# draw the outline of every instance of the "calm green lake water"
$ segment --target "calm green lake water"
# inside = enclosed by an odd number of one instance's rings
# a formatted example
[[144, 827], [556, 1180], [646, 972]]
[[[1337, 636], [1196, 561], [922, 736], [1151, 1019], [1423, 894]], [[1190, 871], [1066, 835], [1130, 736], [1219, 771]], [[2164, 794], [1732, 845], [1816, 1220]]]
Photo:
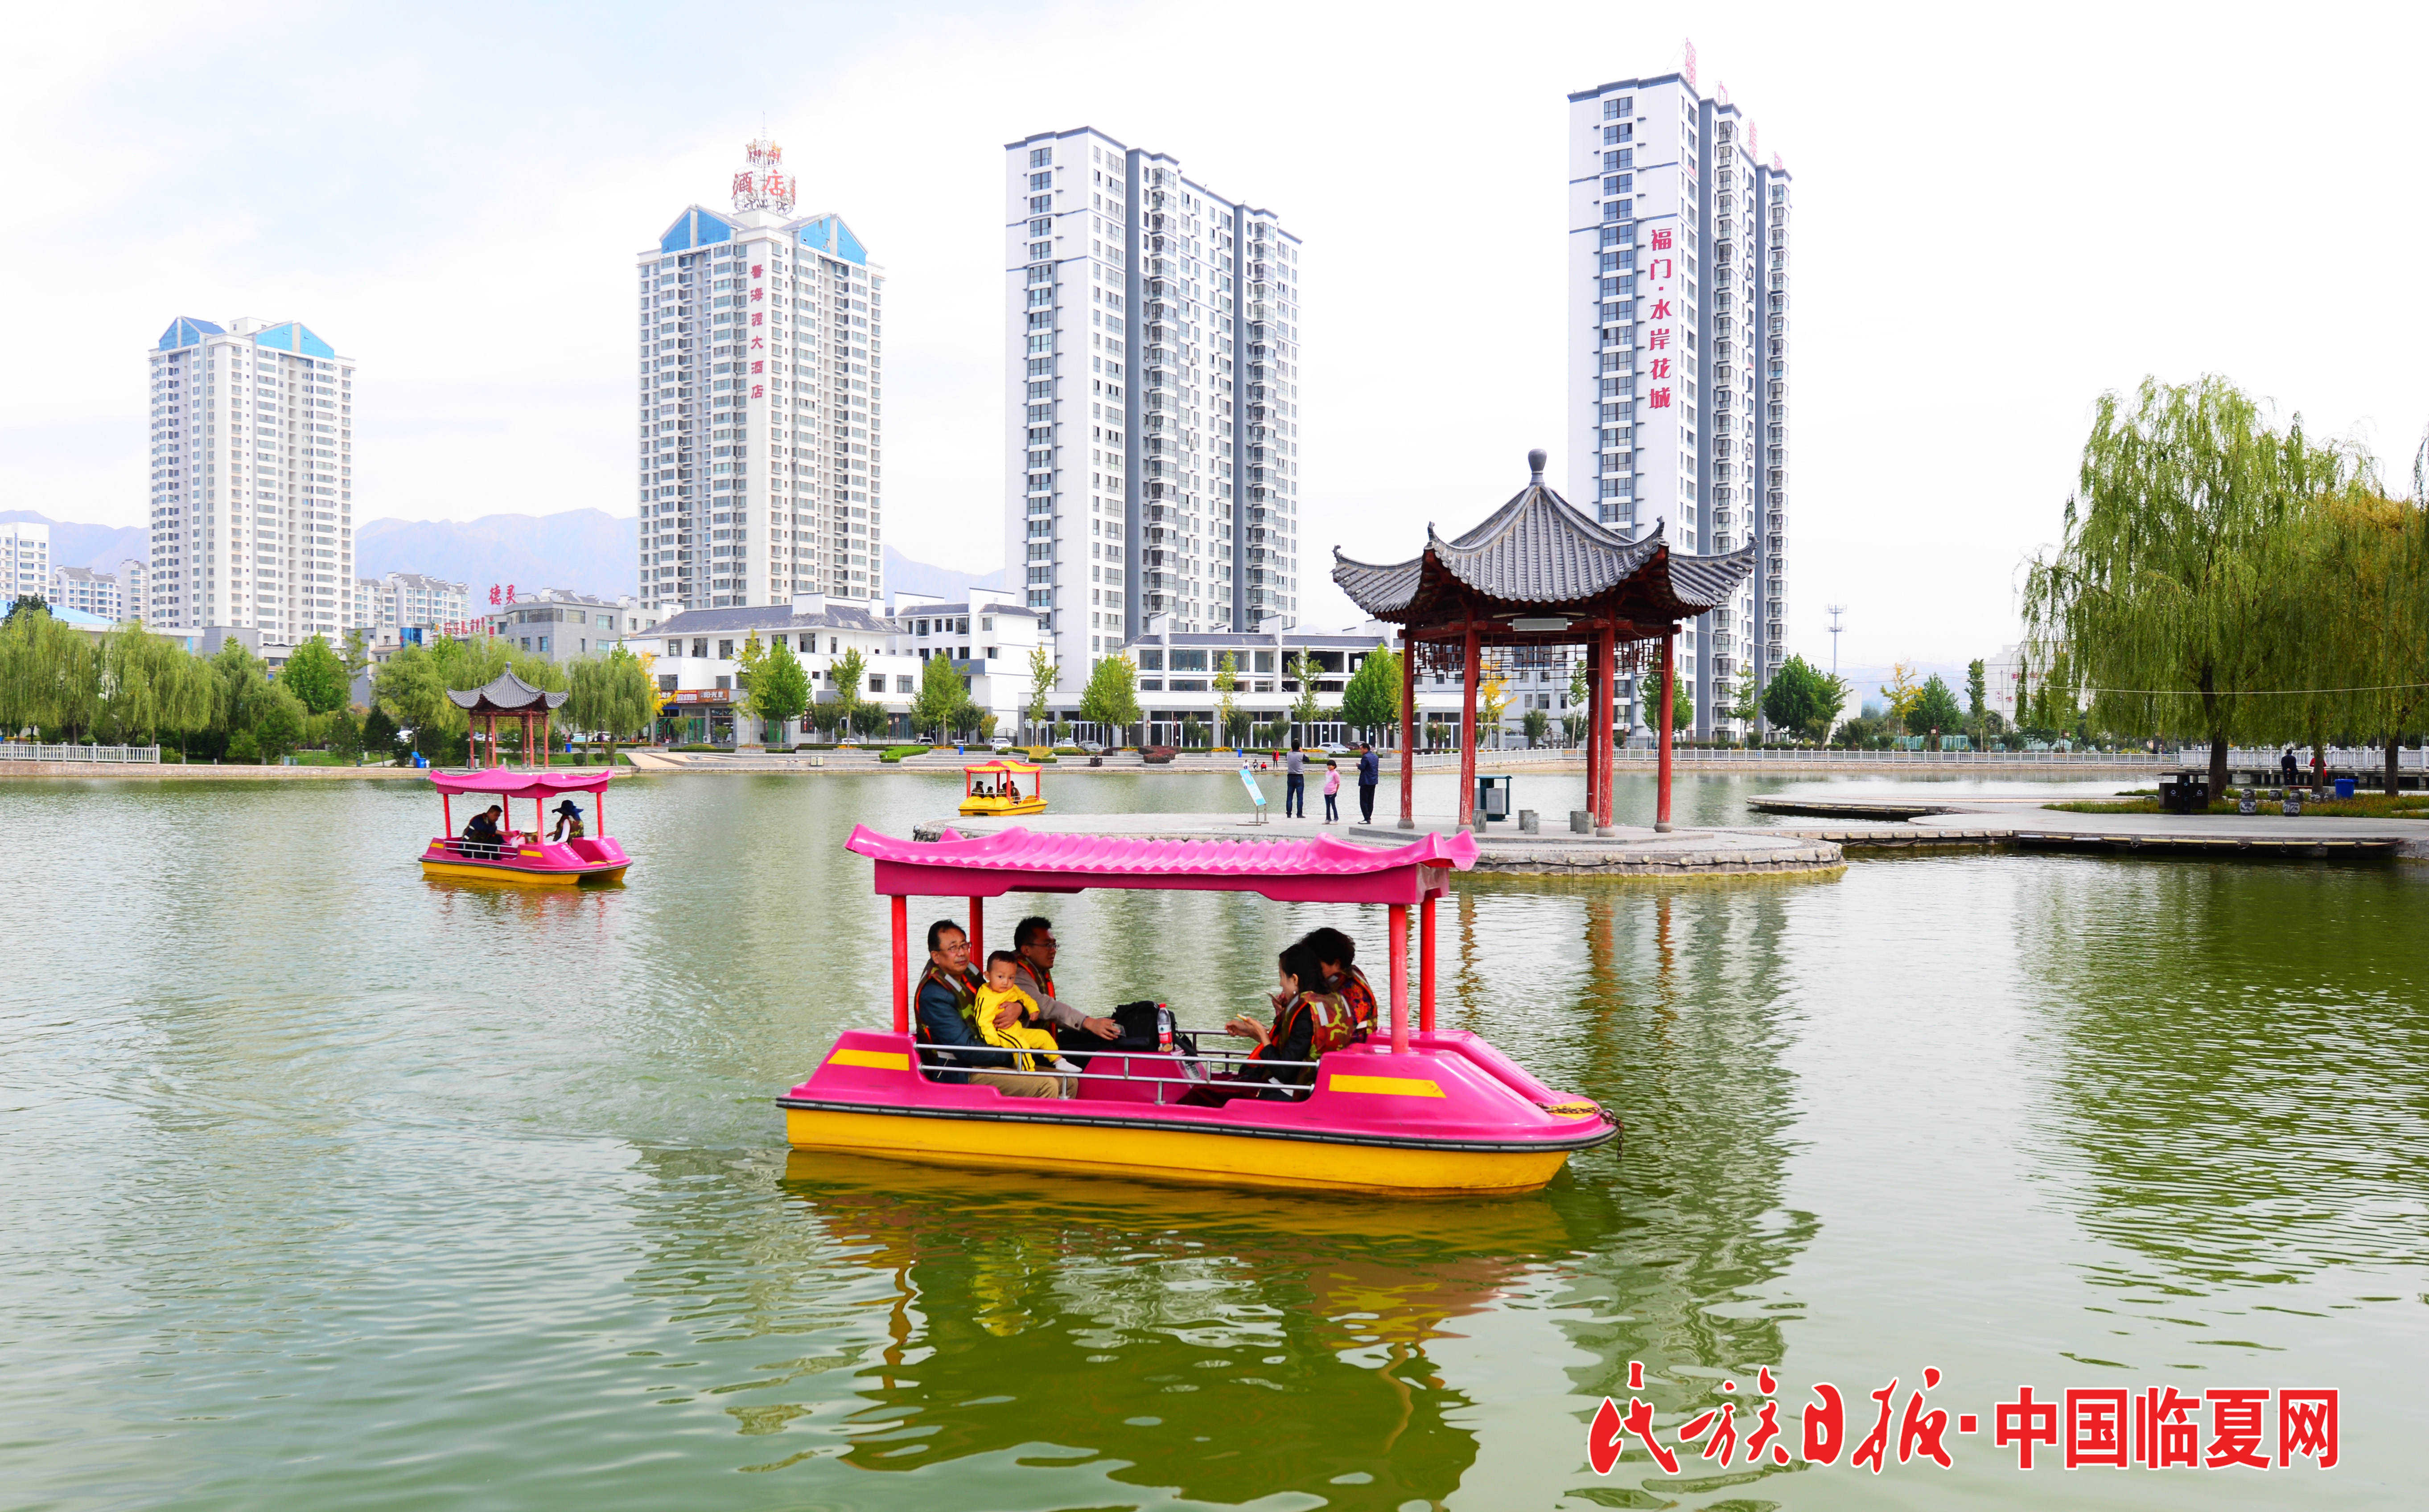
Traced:
[[[637, 863], [625, 889], [555, 896], [424, 882], [412, 862], [438, 805], [412, 784], [0, 783], [10, 958], [0, 999], [0, 1506], [80, 1508], [672, 1508], [2418, 1506], [2421, 1370], [2429, 1353], [2429, 867], [2242, 866], [2006, 856], [1863, 862], [1836, 880], [1669, 890], [1471, 879], [1444, 914], [1445, 1013], [1626, 1119], [1626, 1142], [1580, 1159], [1543, 1195], [1492, 1203], [1390, 1204], [788, 1158], [771, 1097], [808, 1072], [838, 1028], [884, 1021], [883, 910], [840, 841], [855, 821], [900, 832], [951, 802], [956, 778], [677, 777], [620, 782], [607, 813]], [[2018, 1471], [1987, 1433], [1948, 1438], [1956, 1463], [1659, 1473], [1635, 1455], [1600, 1480], [1585, 1465], [1586, 1422], [1639, 1358], [1668, 1430], [1770, 1364], [1787, 1424], [1819, 1379], [1847, 1394], [1851, 1445], [1871, 1424], [1869, 1391], [1944, 1372], [1930, 1405], [1985, 1417], [2018, 1388], [2339, 1388], [2342, 1462], [2335, 1471]], [[1102, 894], [1052, 900], [1070, 995], [1107, 1003], [1153, 993], [1202, 1025], [1257, 1001], [1282, 942], [1326, 921], [1381, 951], [1380, 916], [1199, 895]], [[1215, 807], [1235, 779], [1108, 776], [1060, 784], [1065, 808]], [[1682, 817], [1734, 818], [1745, 783], [1709, 778], [1682, 797]]]

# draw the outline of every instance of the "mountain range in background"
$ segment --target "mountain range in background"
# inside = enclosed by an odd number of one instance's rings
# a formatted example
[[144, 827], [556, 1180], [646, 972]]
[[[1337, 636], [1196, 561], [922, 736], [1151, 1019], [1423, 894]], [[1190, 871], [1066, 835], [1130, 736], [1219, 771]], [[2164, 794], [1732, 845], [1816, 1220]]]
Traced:
[[85, 567], [116, 574], [121, 562], [130, 558], [148, 561], [150, 552], [149, 532], [141, 527], [116, 528], [54, 520], [37, 511], [20, 510], [0, 510], [0, 523], [34, 522], [50, 525], [51, 560], [55, 566]]
[[[468, 583], [476, 605], [485, 604], [490, 584], [560, 588], [611, 600], [631, 593], [636, 581], [636, 520], [580, 507], [545, 516], [496, 515], [467, 521], [381, 519], [367, 521], [355, 531], [355, 575], [374, 579], [394, 570]], [[114, 573], [124, 558], [149, 559], [149, 532], [140, 527], [117, 528], [56, 520], [32, 510], [0, 511], [0, 523], [28, 521], [50, 525], [53, 564], [87, 567]], [[884, 578], [892, 589], [956, 600], [971, 588], [999, 586], [1002, 572], [973, 573], [911, 560], [889, 546], [884, 550]]]

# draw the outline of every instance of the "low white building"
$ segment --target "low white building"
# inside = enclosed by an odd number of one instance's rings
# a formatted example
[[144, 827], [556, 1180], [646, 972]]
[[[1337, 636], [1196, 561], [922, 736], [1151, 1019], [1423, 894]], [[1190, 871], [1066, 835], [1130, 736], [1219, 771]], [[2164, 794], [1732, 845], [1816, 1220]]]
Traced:
[[[860, 700], [886, 711], [890, 732], [907, 731], [908, 710], [917, 691], [920, 664], [917, 655], [897, 649], [894, 621], [865, 607], [818, 594], [799, 594], [786, 605], [700, 609], [676, 612], [644, 633], [625, 638], [625, 649], [653, 658], [651, 669], [660, 691], [661, 732], [680, 744], [735, 744], [737, 740], [735, 714], [739, 658], [754, 633], [766, 644], [781, 634], [810, 675], [814, 699], [824, 704], [837, 701], [833, 666], [848, 653], [858, 649], [865, 663]], [[772, 733], [782, 743], [794, 741], [812, 721], [805, 718]], [[743, 730], [743, 743], [755, 743], [762, 731]]]
[[[1314, 689], [1322, 712], [1338, 712], [1350, 677], [1379, 646], [1401, 651], [1399, 626], [1376, 621], [1333, 633], [1282, 628], [1276, 618], [1253, 633], [1175, 633], [1168, 616], [1157, 616], [1123, 649], [1136, 666], [1137, 692], [1147, 744], [1181, 746], [1194, 719], [1207, 741], [1219, 741], [1216, 709], [1222, 696], [1214, 687], [1226, 652], [1234, 660], [1233, 703], [1261, 731], [1250, 738], [1282, 744], [1295, 737], [1303, 744], [1351, 743], [1358, 732], [1337, 717], [1294, 723], [1291, 710], [1301, 695], [1297, 670], [1303, 653], [1314, 667]], [[1567, 708], [1569, 672], [1564, 666], [1527, 678], [1515, 670], [1505, 674], [1504, 744], [1520, 745], [1527, 710], [1539, 707], [1548, 712], [1555, 733]], [[1463, 700], [1460, 675], [1420, 672], [1414, 695], [1418, 723], [1437, 725], [1436, 745], [1453, 745]], [[1068, 722], [1077, 740], [1132, 739], [1130, 732], [1106, 731], [1080, 717], [1085, 679], [1058, 687], [1050, 698], [1052, 720]]]

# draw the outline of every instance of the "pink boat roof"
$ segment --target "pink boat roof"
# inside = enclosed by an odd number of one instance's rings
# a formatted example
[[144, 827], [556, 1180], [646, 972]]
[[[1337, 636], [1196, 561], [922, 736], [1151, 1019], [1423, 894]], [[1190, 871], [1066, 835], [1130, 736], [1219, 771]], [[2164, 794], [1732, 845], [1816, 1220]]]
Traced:
[[845, 847], [875, 862], [875, 890], [879, 895], [989, 897], [1014, 892], [1070, 893], [1098, 887], [1257, 893], [1276, 901], [1413, 904], [1447, 890], [1447, 871], [1472, 869], [1479, 850], [1471, 833], [1428, 834], [1407, 846], [1377, 850], [1321, 835], [1303, 840], [1156, 840], [1101, 835], [1040, 833], [1017, 827], [988, 836], [964, 837], [948, 829], [935, 844], [902, 840], [856, 825]]
[[556, 793], [576, 792], [602, 793], [611, 779], [612, 768], [593, 772], [489, 769], [471, 772], [430, 771], [429, 779], [439, 792], [452, 795], [472, 793], [509, 797], [542, 796]]

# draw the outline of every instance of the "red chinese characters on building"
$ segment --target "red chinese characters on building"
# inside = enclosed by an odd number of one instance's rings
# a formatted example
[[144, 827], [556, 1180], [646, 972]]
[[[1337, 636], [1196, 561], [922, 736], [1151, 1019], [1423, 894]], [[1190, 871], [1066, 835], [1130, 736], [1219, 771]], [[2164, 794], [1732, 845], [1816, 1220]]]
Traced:
[[510, 583], [505, 585], [504, 593], [505, 602], [512, 605], [516, 600], [516, 586]]
[[754, 288], [751, 291], [750, 298], [752, 303], [761, 302], [765, 296], [765, 288]]
[[1657, 227], [1649, 233], [1649, 247], [1653, 250], [1671, 250], [1674, 245], [1674, 231], [1667, 227]]
[[755, 279], [764, 276], [764, 265], [752, 264], [750, 276]]
[[751, 395], [753, 399], [764, 397], [764, 386], [759, 384], [752, 384], [751, 390]]
[[750, 325], [756, 327], [764, 324], [764, 312], [752, 311], [751, 317]]
[[1667, 386], [1652, 388], [1649, 392], [1646, 405], [1650, 409], [1666, 409], [1672, 407], [1672, 390]]
[[1666, 379], [1672, 376], [1672, 367], [1673, 359], [1668, 357], [1656, 357], [1648, 361], [1648, 376], [1660, 379]]
[[754, 376], [764, 373], [764, 361], [753, 360], [751, 364], [751, 371]]
[[488, 601], [494, 606], [501, 603], [501, 586], [493, 583], [488, 592]]

